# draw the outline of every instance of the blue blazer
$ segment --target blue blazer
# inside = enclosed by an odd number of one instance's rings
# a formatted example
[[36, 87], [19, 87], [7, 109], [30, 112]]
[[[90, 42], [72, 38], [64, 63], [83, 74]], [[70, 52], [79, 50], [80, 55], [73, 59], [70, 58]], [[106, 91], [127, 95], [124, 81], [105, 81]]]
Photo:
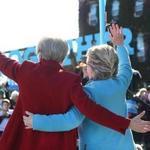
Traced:
[[[37, 114], [33, 116], [33, 129], [36, 130], [49, 132], [53, 132], [68, 131], [74, 128], [78, 127], [79, 139], [79, 146], [80, 150], [111, 150], [109, 149], [116, 150], [134, 150], [135, 146], [132, 134], [130, 129], [127, 129], [125, 135], [123, 135], [111, 129], [98, 124], [87, 118], [79, 112], [76, 107], [72, 107], [69, 111], [64, 114], [50, 115], [41, 115]], [[116, 77], [105, 80], [91, 80], [88, 84], [84, 86], [85, 92], [86, 91], [90, 98], [92, 98], [96, 103], [101, 105], [113, 112], [124, 117], [127, 117], [126, 94], [129, 85], [132, 78], [132, 70], [129, 57], [127, 50], [124, 46], [117, 46], [117, 51], [119, 60], [118, 73]]]

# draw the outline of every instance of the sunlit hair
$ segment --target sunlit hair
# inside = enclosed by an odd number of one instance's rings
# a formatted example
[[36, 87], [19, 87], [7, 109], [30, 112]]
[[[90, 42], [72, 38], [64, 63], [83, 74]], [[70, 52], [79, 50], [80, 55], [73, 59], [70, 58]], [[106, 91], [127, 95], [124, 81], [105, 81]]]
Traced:
[[6, 99], [3, 99], [2, 101], [2, 105], [1, 103], [2, 107], [4, 103], [6, 103], [10, 105], [10, 100]]
[[136, 145], [136, 149], [139, 150], [143, 150], [142, 146], [139, 144], [134, 144]]
[[19, 96], [19, 92], [15, 90], [11, 93], [10, 98], [10, 99], [14, 100]]
[[139, 89], [139, 90], [136, 94], [137, 97], [139, 97], [146, 93], [147, 91], [147, 89], [146, 88], [143, 88]]
[[88, 50], [87, 55], [88, 60], [87, 65], [89, 65], [91, 68], [93, 73], [94, 79], [101, 79], [99, 80], [107, 79], [113, 77], [115, 77], [117, 73], [118, 67], [118, 57], [114, 48], [106, 44], [103, 45], [98, 46], [94, 46], [92, 47]]
[[65, 40], [64, 42], [62, 39], [52, 38], [45, 38], [43, 39], [39, 42], [39, 43], [37, 47], [37, 53], [39, 56], [39, 58], [41, 58], [45, 60], [54, 60], [60, 63], [63, 62], [64, 59], [67, 54], [68, 50], [68, 46]]

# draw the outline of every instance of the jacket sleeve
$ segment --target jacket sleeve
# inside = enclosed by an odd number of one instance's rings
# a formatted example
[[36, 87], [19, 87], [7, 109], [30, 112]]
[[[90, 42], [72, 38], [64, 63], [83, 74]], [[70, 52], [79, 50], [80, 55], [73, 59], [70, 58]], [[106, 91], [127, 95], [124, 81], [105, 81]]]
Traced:
[[118, 76], [120, 83], [121, 81], [122, 87], [127, 88], [125, 89], [126, 91], [131, 81], [133, 73], [132, 74], [132, 69], [130, 60], [127, 48], [126, 48], [122, 45], [118, 46], [117, 47], [117, 52], [119, 60], [119, 64], [117, 78]]
[[43, 131], [48, 132], [56, 132], [65, 131], [69, 131], [73, 129], [78, 127], [82, 122], [85, 117], [80, 113], [76, 107], [72, 107], [69, 111], [63, 114], [44, 115], [37, 114], [33, 115], [33, 130]]
[[117, 115], [105, 108], [100, 105], [96, 104], [95, 102], [90, 99], [89, 98], [84, 91], [80, 83], [80, 79], [78, 76], [74, 82], [72, 87], [71, 90], [71, 99], [74, 104], [79, 110], [82, 113], [88, 118], [98, 123], [107, 127], [115, 130], [124, 134], [130, 123], [130, 120], [127, 119]]
[[1, 53], [0, 54], [0, 71], [8, 77], [13, 80], [17, 82], [18, 78], [19, 74], [18, 76], [20, 68], [21, 65], [16, 61], [7, 57]]

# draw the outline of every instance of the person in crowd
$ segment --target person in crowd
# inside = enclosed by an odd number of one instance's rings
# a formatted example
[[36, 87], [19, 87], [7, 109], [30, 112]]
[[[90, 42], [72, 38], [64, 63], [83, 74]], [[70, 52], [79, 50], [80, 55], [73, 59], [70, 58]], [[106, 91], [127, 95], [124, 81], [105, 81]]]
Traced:
[[136, 146], [137, 150], [143, 150], [142, 146], [140, 144], [136, 144]]
[[15, 90], [11, 92], [10, 98], [10, 102], [11, 104], [10, 109], [14, 109], [16, 105], [17, 100], [19, 95], [19, 92]]
[[146, 89], [147, 89], [147, 103], [149, 103], [150, 105], [150, 85], [148, 85]]
[[147, 88], [146, 88], [149, 93], [150, 93], [150, 85], [148, 85]]
[[82, 60], [79, 64], [79, 65], [76, 66], [76, 69], [79, 70], [80, 75], [82, 79], [82, 84], [83, 86], [87, 83], [89, 79], [87, 73], [87, 67], [86, 62], [85, 64]]
[[[113, 43], [117, 46], [117, 53], [116, 53], [114, 48], [110, 46], [106, 45], [95, 46], [89, 49], [87, 55], [87, 70], [88, 76], [90, 80], [84, 88], [90, 98], [98, 104], [110, 110], [115, 113], [124, 117], [127, 117], [127, 108], [125, 99], [127, 90], [131, 80], [132, 76], [132, 70], [127, 50], [123, 45], [123, 38], [122, 29], [117, 25], [113, 24], [110, 28], [111, 34], [112, 34], [111, 38]], [[83, 115], [74, 107], [64, 114], [52, 115], [37, 115], [39, 114], [34, 115], [29, 112], [25, 113], [30, 116], [24, 116], [24, 121], [27, 129], [33, 128], [33, 130], [44, 131], [51, 133], [55, 132], [70, 131], [75, 128], [79, 126], [78, 130], [79, 132], [79, 138], [80, 142], [79, 147], [80, 150], [108, 150], [112, 149], [119, 150], [135, 150], [135, 144], [133, 140], [132, 134], [130, 129], [126, 129], [125, 135], [121, 135], [120, 133], [113, 130], [102, 125], [98, 124], [94, 122], [89, 118]], [[92, 113], [91, 108], [88, 109]], [[118, 59], [119, 57], [119, 66], [118, 63]], [[116, 125], [120, 127], [120, 124]], [[118, 52], [118, 58], [117, 56]], [[77, 98], [80, 99], [80, 97]]]
[[[142, 112], [144, 109], [146, 113], [145, 114], [142, 118], [145, 120], [150, 120], [150, 107], [149, 94], [150, 96], [149, 91], [149, 87], [147, 86], [148, 87], [144, 88], [139, 89], [139, 90], [135, 96], [134, 99], [135, 97], [135, 99], [138, 103], [138, 113]], [[150, 142], [149, 144], [150, 138], [150, 134], [148, 133], [142, 134], [133, 132], [134, 134], [133, 133], [135, 140], [137, 140], [138, 143], [142, 143], [144, 144], [144, 148], [147, 150], [148, 149], [150, 149]]]
[[132, 99], [129, 99], [126, 101], [127, 105], [128, 117], [131, 118], [132, 118], [138, 114], [138, 104], [136, 100]]
[[142, 76], [140, 72], [137, 70], [132, 68], [133, 75], [130, 85], [128, 89], [129, 90], [132, 92], [136, 91], [140, 88], [139, 87], [143, 86]]
[[5, 97], [5, 93], [3, 89], [0, 89], [0, 111], [2, 108], [2, 102]]
[[7, 86], [8, 83], [8, 79], [7, 78], [2, 76], [2, 79], [0, 83], [0, 87], [4, 92], [4, 98], [9, 99], [9, 95], [10, 91]]
[[10, 117], [12, 113], [13, 112], [9, 110], [10, 105], [10, 101], [7, 99], [3, 99], [2, 104], [2, 110], [0, 112], [0, 137], [2, 135], [3, 131], [4, 131]]
[[140, 88], [138, 92], [137, 92], [135, 96], [142, 100], [142, 101], [146, 102], [147, 98], [146, 92], [147, 94], [147, 89], [145, 88]]

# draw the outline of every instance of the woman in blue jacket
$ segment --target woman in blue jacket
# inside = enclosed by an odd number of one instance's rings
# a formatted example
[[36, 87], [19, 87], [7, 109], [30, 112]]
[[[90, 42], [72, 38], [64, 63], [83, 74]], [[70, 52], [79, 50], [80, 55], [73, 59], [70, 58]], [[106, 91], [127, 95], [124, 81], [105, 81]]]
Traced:
[[[113, 25], [110, 28], [112, 35], [110, 35], [112, 40], [113, 44], [117, 46], [117, 54], [113, 47], [107, 45], [95, 46], [89, 49], [87, 55], [87, 70], [90, 81], [84, 87], [85, 90], [91, 98], [95, 100], [96, 103], [101, 105], [105, 107], [115, 113], [124, 117], [127, 117], [126, 92], [130, 83], [132, 76], [132, 70], [128, 53], [126, 49], [123, 44], [123, 38], [122, 29], [117, 26], [119, 25]], [[94, 122], [87, 118], [83, 115], [74, 107], [64, 114], [50, 115], [41, 115], [37, 114], [33, 115], [29, 112], [26, 113], [30, 116], [28, 117], [24, 117], [25, 124], [27, 128], [31, 128], [31, 124], [33, 129], [34, 130], [50, 132], [66, 131], [78, 127], [79, 139], [79, 149], [82, 150], [111, 150], [109, 149], [116, 150], [134, 150], [135, 146], [132, 134], [130, 129], [127, 129], [125, 135], [123, 135], [111, 129], [98, 124]], [[117, 63], [119, 58], [119, 64]], [[31, 120], [31, 116], [32, 118], [32, 123]]]

